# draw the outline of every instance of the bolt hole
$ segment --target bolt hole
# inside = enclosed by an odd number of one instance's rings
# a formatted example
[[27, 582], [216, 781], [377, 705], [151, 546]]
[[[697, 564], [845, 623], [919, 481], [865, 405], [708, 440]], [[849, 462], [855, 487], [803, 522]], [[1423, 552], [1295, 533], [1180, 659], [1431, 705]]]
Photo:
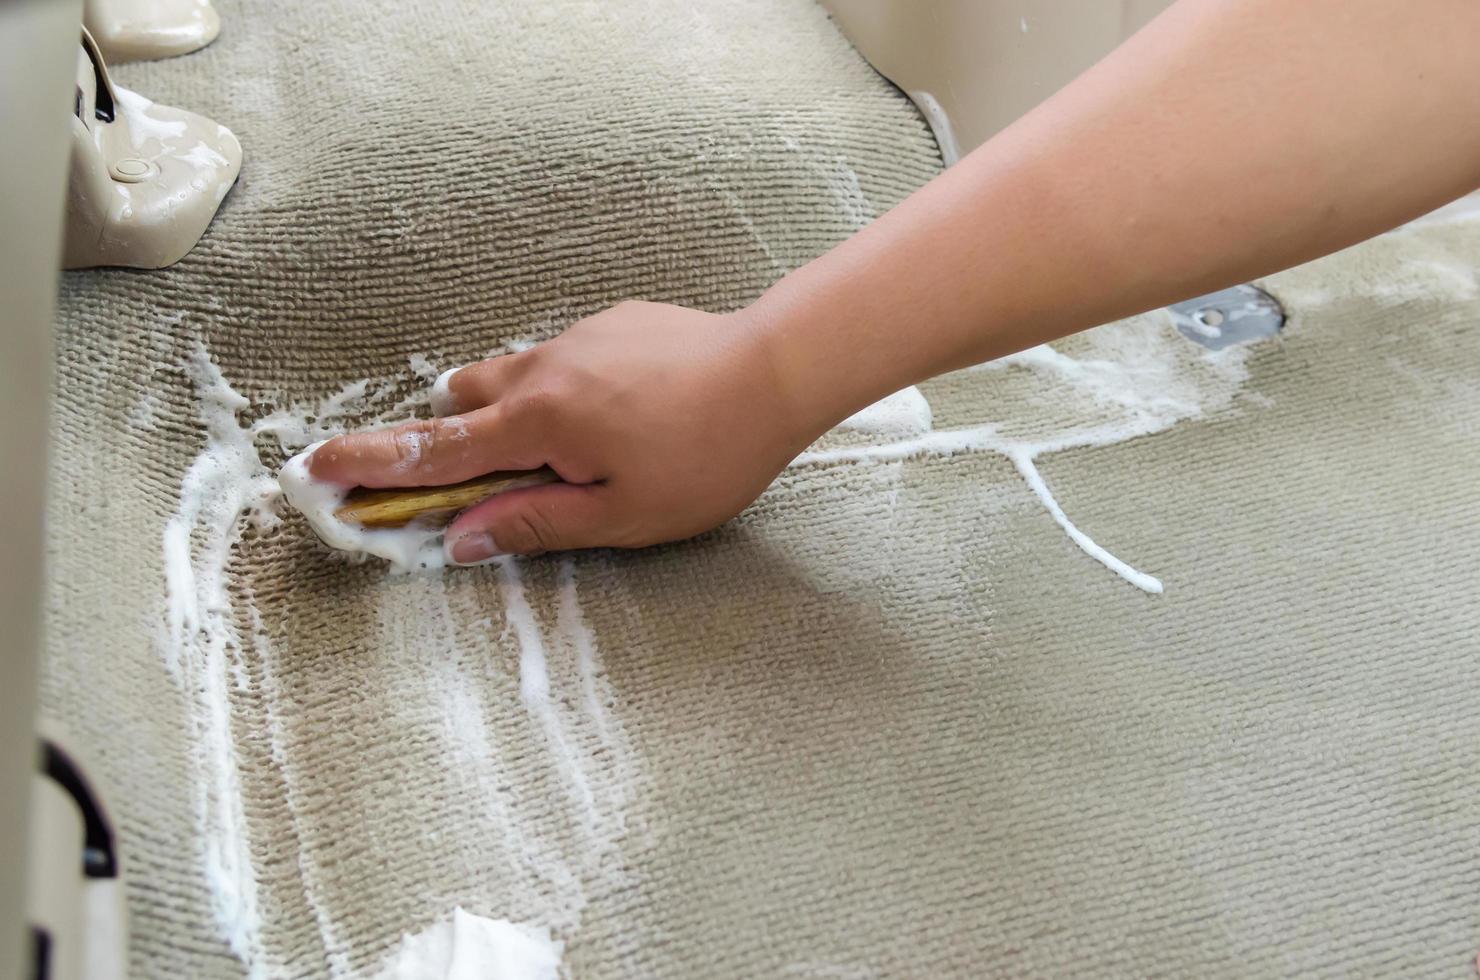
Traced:
[[1206, 309], [1196, 313], [1196, 320], [1205, 326], [1212, 327], [1218, 327], [1223, 324], [1225, 317], [1221, 310], [1213, 309]]

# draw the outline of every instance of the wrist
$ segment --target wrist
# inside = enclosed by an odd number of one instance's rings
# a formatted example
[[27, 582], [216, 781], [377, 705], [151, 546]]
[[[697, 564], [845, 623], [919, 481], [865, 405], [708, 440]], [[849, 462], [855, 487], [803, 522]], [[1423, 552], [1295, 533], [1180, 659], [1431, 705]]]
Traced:
[[828, 355], [828, 324], [813, 310], [769, 293], [734, 315], [748, 339], [748, 347], [763, 384], [764, 397], [772, 406], [771, 412], [790, 444], [799, 452], [854, 411], [849, 404], [856, 399], [839, 359]]
[[910, 352], [896, 349], [891, 336], [883, 336], [861, 311], [856, 295], [830, 296], [825, 279], [819, 282], [806, 267], [786, 276], [739, 314], [754, 336], [780, 406], [805, 434], [804, 446], [861, 409], [914, 382]]

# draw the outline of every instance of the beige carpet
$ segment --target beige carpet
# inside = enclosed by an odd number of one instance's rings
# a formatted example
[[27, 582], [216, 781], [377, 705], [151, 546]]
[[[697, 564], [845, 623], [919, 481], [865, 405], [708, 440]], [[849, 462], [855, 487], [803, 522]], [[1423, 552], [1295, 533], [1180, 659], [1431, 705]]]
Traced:
[[[637, 554], [597, 553], [410, 578], [324, 552], [297, 519], [253, 525], [254, 475], [282, 459], [281, 421], [337, 411], [335, 427], [416, 411], [427, 372], [556, 332], [571, 319], [628, 296], [732, 308], [930, 178], [940, 161], [913, 109], [854, 55], [817, 7], [796, 0], [696, 4], [451, 2], [280, 4], [223, 2], [223, 37], [197, 56], [118, 70], [119, 83], [217, 118], [243, 138], [245, 173], [200, 247], [172, 270], [68, 274], [62, 296], [46, 707], [97, 760], [122, 838], [137, 976], [368, 976], [402, 936], [463, 908], [553, 930], [570, 976], [1466, 976], [1480, 940], [1480, 605], [1480, 221], [1456, 220], [1394, 235], [1265, 284], [1293, 313], [1283, 339], [1211, 359], [1155, 315], [1095, 332], [1045, 356], [925, 385], [936, 430], [838, 432], [737, 522], [698, 541]], [[1163, 596], [1140, 593], [1073, 546], [996, 444], [1091, 443], [1108, 428], [1152, 435], [1041, 456], [1037, 466], [1072, 521], [1120, 557], [1166, 583]], [[223, 412], [213, 369], [249, 403]], [[987, 448], [944, 453], [962, 429]], [[189, 553], [166, 582], [165, 543]]]

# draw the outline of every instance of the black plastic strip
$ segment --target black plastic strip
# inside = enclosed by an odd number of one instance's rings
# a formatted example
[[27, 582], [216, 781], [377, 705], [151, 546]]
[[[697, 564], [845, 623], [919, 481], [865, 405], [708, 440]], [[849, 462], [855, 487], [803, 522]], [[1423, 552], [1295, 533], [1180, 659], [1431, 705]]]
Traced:
[[115, 108], [112, 91], [104, 74], [102, 55], [84, 31], [82, 36], [82, 44], [93, 68], [95, 79], [95, 98], [94, 113], [96, 118], [105, 122], [113, 122], [115, 117]]
[[113, 832], [101, 806], [83, 774], [70, 757], [49, 740], [43, 740], [43, 772], [72, 796], [83, 817], [85, 826], [85, 847], [83, 855], [83, 870], [86, 878], [117, 878], [118, 868]]
[[115, 118], [115, 107], [111, 89], [108, 85], [100, 66], [95, 61], [93, 65], [96, 82], [95, 113], [96, 118], [105, 122], [113, 122]]
[[51, 963], [52, 939], [49, 933], [40, 927], [32, 926], [31, 931], [32, 944], [31, 971], [30, 976], [31, 980], [50, 980], [51, 974]]

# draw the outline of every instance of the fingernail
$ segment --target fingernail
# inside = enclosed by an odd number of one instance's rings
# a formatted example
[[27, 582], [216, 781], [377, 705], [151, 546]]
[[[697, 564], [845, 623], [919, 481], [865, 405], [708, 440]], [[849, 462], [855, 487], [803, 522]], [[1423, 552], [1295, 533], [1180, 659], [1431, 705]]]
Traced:
[[486, 532], [468, 532], [452, 541], [449, 548], [449, 555], [454, 563], [460, 565], [472, 565], [485, 562], [502, 554], [496, 545], [491, 535]]

